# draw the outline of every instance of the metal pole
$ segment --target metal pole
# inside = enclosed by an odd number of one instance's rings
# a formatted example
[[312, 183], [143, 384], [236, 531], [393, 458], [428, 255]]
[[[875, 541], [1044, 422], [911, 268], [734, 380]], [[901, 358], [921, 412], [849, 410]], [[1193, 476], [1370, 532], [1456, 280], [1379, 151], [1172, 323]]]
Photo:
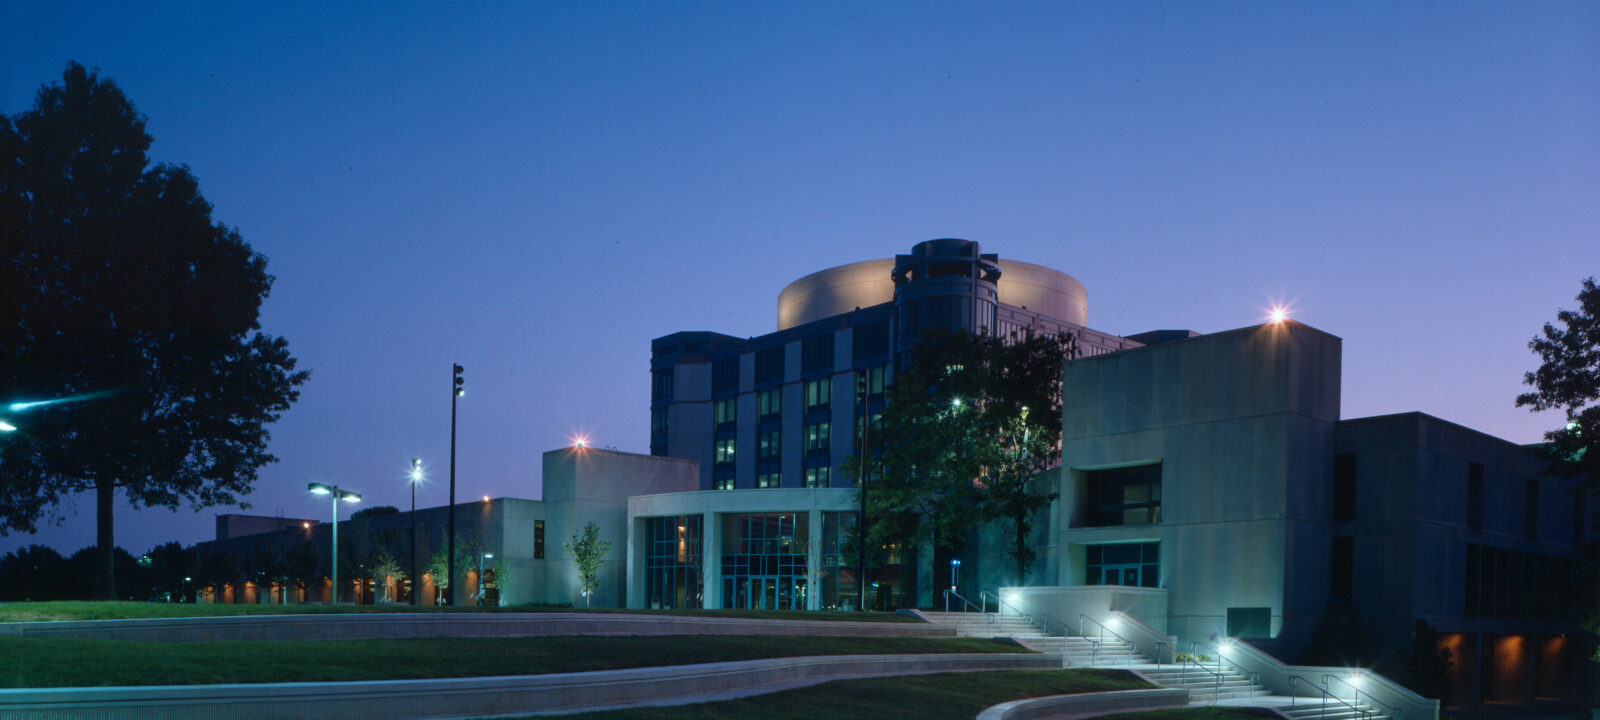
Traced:
[[410, 575], [411, 593], [411, 603], [414, 607], [420, 604], [419, 596], [421, 587], [420, 579], [417, 573], [417, 525], [415, 511], [415, 494], [418, 475], [421, 463], [420, 459], [413, 459], [411, 483], [411, 567]]
[[858, 387], [863, 413], [862, 422], [860, 463], [861, 471], [859, 494], [858, 541], [858, 579], [859, 611], [867, 611], [867, 587], [865, 545], [867, 526], [866, 514], [867, 480], [869, 474], [867, 462], [868, 427], [870, 423], [869, 390], [867, 386], [867, 377], [864, 373], [858, 375]]
[[456, 462], [456, 411], [458, 394], [455, 382], [456, 372], [455, 368], [460, 366], [453, 366], [452, 381], [452, 402], [449, 469], [449, 492], [448, 541], [446, 605], [456, 606], [455, 557], [456, 524], [455, 509], [456, 478], [455, 474]]
[[337, 546], [338, 536], [337, 513], [338, 503], [341, 491], [337, 486], [333, 486], [332, 497], [333, 512], [332, 517], [332, 556], [330, 598], [330, 605], [338, 604], [337, 559], [338, 550]]

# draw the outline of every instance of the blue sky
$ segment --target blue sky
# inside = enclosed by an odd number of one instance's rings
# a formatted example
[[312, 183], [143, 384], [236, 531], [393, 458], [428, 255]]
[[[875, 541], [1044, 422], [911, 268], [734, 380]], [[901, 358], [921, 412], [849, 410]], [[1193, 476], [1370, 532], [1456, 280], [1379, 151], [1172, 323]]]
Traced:
[[[450, 362], [467, 366], [458, 445], [458, 495], [538, 497], [539, 454], [583, 430], [598, 444], [647, 453], [649, 339], [687, 328], [753, 336], [774, 330], [776, 294], [789, 281], [827, 266], [894, 254], [935, 236], [977, 239], [988, 251], [1065, 270], [1088, 286], [1090, 326], [1122, 335], [1162, 327], [1212, 332], [1258, 323], [1273, 302], [1289, 302], [1297, 319], [1344, 338], [1344, 417], [1419, 410], [1518, 442], [1532, 442], [1558, 421], [1513, 407], [1523, 373], [1536, 364], [1525, 344], [1600, 265], [1600, 5], [1582, 2], [1096, 3], [407, 3], [139, 4], [0, 3], [0, 113], [18, 113], [73, 60], [102, 69], [148, 117], [155, 160], [190, 165], [216, 214], [268, 257], [277, 282], [262, 319], [314, 373], [299, 403], [272, 431], [279, 462], [262, 470], [251, 512], [320, 518], [328, 509], [304, 484], [329, 481], [365, 492], [370, 503], [405, 505], [408, 460], [419, 455], [433, 471], [418, 503], [443, 503]], [[166, 539], [207, 540], [218, 510], [119, 511], [118, 542], [136, 553]], [[62, 527], [0, 540], [0, 551], [39, 541], [70, 551], [93, 542], [93, 501], [71, 503]]]

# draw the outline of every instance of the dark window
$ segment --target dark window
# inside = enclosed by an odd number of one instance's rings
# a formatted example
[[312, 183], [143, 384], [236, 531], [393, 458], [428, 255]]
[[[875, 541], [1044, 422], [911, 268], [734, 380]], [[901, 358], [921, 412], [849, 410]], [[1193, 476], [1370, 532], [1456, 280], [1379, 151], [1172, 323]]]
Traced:
[[1159, 583], [1159, 543], [1123, 543], [1086, 546], [1085, 585], [1118, 585], [1134, 587], [1157, 587]]
[[543, 520], [534, 520], [534, 559], [543, 559], [545, 555], [545, 524]]
[[702, 551], [702, 516], [695, 515], [646, 518], [645, 586], [650, 608], [700, 608], [703, 600]]
[[1352, 537], [1333, 537], [1330, 555], [1329, 597], [1328, 612], [1350, 612], [1353, 606], [1354, 570], [1354, 545]]
[[826, 422], [809, 424], [804, 427], [804, 451], [807, 456], [828, 456], [831, 450], [830, 423]]
[[1574, 502], [1572, 508], [1572, 544], [1577, 545], [1586, 542], [1588, 535], [1588, 519], [1587, 506], [1588, 490], [1580, 489], [1575, 492]]
[[804, 410], [808, 412], [827, 407], [831, 402], [831, 394], [832, 382], [831, 377], [804, 382]]
[[712, 376], [712, 389], [713, 393], [737, 392], [739, 384], [739, 357], [734, 357], [714, 361]]
[[1084, 472], [1087, 489], [1087, 527], [1154, 524], [1160, 523], [1161, 487], [1161, 463], [1147, 465]]
[[1482, 562], [1482, 554], [1483, 546], [1470, 542], [1466, 547], [1465, 569], [1464, 576], [1465, 585], [1464, 590], [1464, 616], [1469, 617], [1483, 617], [1481, 586]]
[[825, 335], [802, 340], [802, 372], [806, 373], [817, 372], [823, 372], [832, 370], [834, 362], [834, 335], [830, 333]]
[[763, 472], [756, 475], [756, 487], [761, 489], [781, 487], [781, 476], [779, 472]]
[[764, 420], [775, 418], [781, 415], [782, 402], [781, 404], [782, 391], [780, 387], [762, 391], [757, 394], [757, 420]]
[[830, 468], [826, 466], [806, 468], [804, 474], [804, 486], [807, 488], [825, 488], [830, 486]]
[[1484, 466], [1478, 463], [1468, 463], [1467, 490], [1467, 525], [1469, 529], [1479, 531], [1483, 530], [1484, 510]]
[[755, 382], [759, 384], [782, 382], [784, 373], [784, 354], [786, 349], [782, 346], [757, 351], [756, 355], [755, 368]]
[[1356, 456], [1352, 454], [1340, 454], [1335, 457], [1334, 467], [1332, 507], [1332, 518], [1334, 522], [1350, 521], [1355, 519], [1356, 501]]
[[852, 335], [852, 353], [854, 362], [859, 362], [863, 360], [887, 355], [889, 350], [889, 330], [887, 321], [879, 321], [854, 328]]
[[658, 401], [670, 401], [673, 397], [673, 370], [669, 368], [664, 370], [657, 370], [652, 373], [652, 399]]
[[715, 401], [713, 405], [714, 415], [714, 429], [729, 429], [736, 427], [737, 417], [737, 398], [728, 398]]
[[770, 461], [779, 459], [781, 455], [781, 433], [776, 431], [758, 433], [757, 461]]
[[1524, 530], [1526, 539], [1537, 540], [1539, 535], [1538, 529], [1539, 517], [1539, 482], [1535, 480], [1527, 480], [1525, 485]]
[[668, 408], [653, 408], [651, 412], [651, 433], [652, 437], [664, 436], [668, 434]]

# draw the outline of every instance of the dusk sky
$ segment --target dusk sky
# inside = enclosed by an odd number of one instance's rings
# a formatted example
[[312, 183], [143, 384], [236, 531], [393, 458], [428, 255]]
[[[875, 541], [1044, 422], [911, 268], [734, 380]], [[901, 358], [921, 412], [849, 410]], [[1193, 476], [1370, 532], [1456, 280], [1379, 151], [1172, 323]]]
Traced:
[[[1343, 417], [1421, 411], [1524, 444], [1561, 422], [1513, 406], [1524, 372], [1537, 366], [1526, 342], [1600, 270], [1600, 4], [1592, 2], [618, 3], [266, 3], [100, 3], [0, 2], [0, 114], [19, 113], [75, 59], [114, 80], [148, 119], [154, 161], [188, 164], [222, 221], [267, 257], [276, 283], [260, 320], [312, 373], [299, 401], [271, 431], [278, 462], [262, 469], [248, 513], [325, 519], [330, 503], [304, 490], [311, 480], [362, 491], [368, 504], [408, 507], [407, 466], [420, 456], [430, 472], [418, 506], [445, 503], [451, 362], [466, 366], [458, 439], [458, 498], [539, 497], [540, 455], [584, 432], [598, 445], [647, 454], [650, 339], [683, 329], [755, 336], [776, 330], [776, 296], [787, 282], [825, 267], [906, 252], [915, 242], [944, 236], [978, 240], [986, 251], [1063, 270], [1087, 285], [1090, 327], [1120, 335], [1167, 327], [1213, 332], [1259, 323], [1274, 302], [1288, 303], [1294, 318], [1343, 338]], [[117, 543], [136, 555], [161, 542], [210, 540], [217, 508], [137, 511], [117, 506]], [[0, 539], [0, 553], [35, 542], [70, 552], [94, 542], [94, 501], [67, 502], [62, 526]]]

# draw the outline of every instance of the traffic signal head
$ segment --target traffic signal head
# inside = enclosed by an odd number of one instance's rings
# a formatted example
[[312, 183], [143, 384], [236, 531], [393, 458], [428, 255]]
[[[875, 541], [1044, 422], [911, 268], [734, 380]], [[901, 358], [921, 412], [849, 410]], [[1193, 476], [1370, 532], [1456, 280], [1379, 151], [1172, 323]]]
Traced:
[[464, 395], [464, 380], [463, 376], [464, 368], [458, 364], [453, 364], [453, 391], [455, 395], [459, 397]]

